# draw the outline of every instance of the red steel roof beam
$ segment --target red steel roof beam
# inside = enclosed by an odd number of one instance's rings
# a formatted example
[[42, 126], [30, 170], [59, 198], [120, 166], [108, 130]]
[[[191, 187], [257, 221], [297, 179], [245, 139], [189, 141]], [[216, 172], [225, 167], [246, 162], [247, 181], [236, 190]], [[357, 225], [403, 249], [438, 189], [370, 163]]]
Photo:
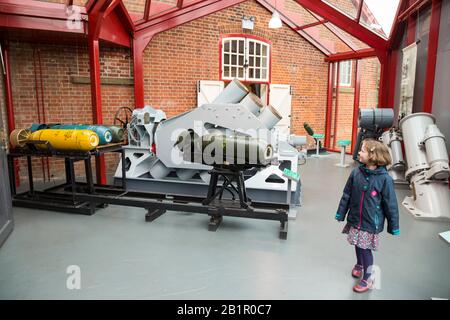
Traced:
[[369, 49], [360, 49], [362, 50], [344, 52], [332, 55], [329, 56], [325, 58], [325, 61], [333, 62], [337, 61], [341, 61], [355, 59], [367, 58], [371, 57], [375, 57], [378, 55], [377, 54], [376, 50], [372, 48], [367, 48]]
[[[147, 17], [147, 20], [143, 19], [139, 20], [136, 22], [136, 26], [139, 27], [147, 22], [158, 19], [159, 18], [163, 18], [177, 12], [181, 11], [181, 9], [187, 9], [193, 6], [195, 6], [195, 8], [198, 8], [198, 5], [204, 2], [209, 2], [207, 3], [211, 2], [207, 0], [202, 0], [202, 1], [191, 3], [187, 5], [185, 5], [181, 8], [176, 7], [178, 6], [163, 11], [155, 14], [151, 16], [151, 19], [149, 19], [150, 16]], [[218, 1], [216, 0], [213, 2]]]
[[90, 39], [97, 40], [98, 40], [100, 32], [101, 27], [101, 23], [103, 19], [105, 11], [106, 11], [111, 4], [115, 2], [115, 0], [99, 0], [95, 2], [95, 3], [91, 8], [88, 18], [89, 18], [89, 30], [88, 34]]
[[356, 20], [359, 24], [360, 21], [362, 10], [364, 2], [364, 0], [360, 0], [362, 1], [360, 2], [357, 14]]
[[381, 53], [385, 52], [387, 45], [387, 41], [381, 37], [362, 26], [356, 21], [326, 4], [320, 1], [308, 0], [294, 0], [300, 5], [314, 12], [350, 34], [361, 41], [374, 48]]
[[307, 24], [297, 27], [293, 28], [297, 31], [302, 30], [319, 25], [329, 22], [326, 20], [319, 20], [319, 21]]
[[27, 3], [23, 3], [23, 1], [13, 0], [3, 0], [0, 4], [0, 27], [28, 29], [44, 30], [60, 32], [79, 33], [86, 33], [86, 12], [84, 7], [81, 7], [80, 13], [81, 17], [80, 26], [79, 28], [70, 28], [68, 23], [71, 13], [66, 11], [68, 7], [64, 4], [54, 3], [45, 3], [37, 1], [31, 1]]
[[155, 17], [146, 22], [136, 25], [136, 33], [150, 34], [155, 34], [176, 27], [180, 25], [202, 17], [240, 3], [247, 0], [206, 0], [185, 7], [181, 9], [177, 9], [157, 17]]
[[111, 14], [116, 7], [120, 2], [120, 0], [112, 0], [112, 1], [105, 11], [104, 12], [102, 16], [103, 19], [107, 17], [110, 13]]
[[404, 6], [406, 6], [407, 0], [400, 0], [395, 17], [393, 21], [393, 25], [390, 32], [388, 43], [388, 48], [392, 49], [392, 48], [400, 42], [400, 36], [401, 30], [399, 33], [399, 30], [400, 22], [397, 22], [399, 16], [403, 10]]
[[67, 26], [67, 20], [52, 19], [46, 18], [31, 17], [21, 16], [13, 16], [5, 14], [0, 14], [0, 27], [25, 29], [42, 30], [61, 32], [76, 33], [82, 34], [86, 33], [85, 28], [85, 23], [81, 24], [79, 29], [69, 29]]
[[427, 4], [427, 3], [432, 0], [417, 0], [398, 16], [397, 22], [401, 22], [402, 21], [410, 15], [420, 9], [423, 5]]
[[[27, 16], [41, 18], [48, 18], [64, 20], [68, 20], [68, 13], [66, 12], [67, 6], [63, 4], [51, 3], [40, 3], [37, 1], [33, 1], [29, 3], [18, 2], [17, 0], [10, 0], [7, 2], [0, 2], [0, 13], [9, 15], [18, 16]], [[84, 7], [80, 7], [80, 15], [86, 15], [86, 11]]]
[[146, 0], [144, 11], [144, 13], [143, 20], [146, 21], [148, 20], [151, 6], [151, 0]]

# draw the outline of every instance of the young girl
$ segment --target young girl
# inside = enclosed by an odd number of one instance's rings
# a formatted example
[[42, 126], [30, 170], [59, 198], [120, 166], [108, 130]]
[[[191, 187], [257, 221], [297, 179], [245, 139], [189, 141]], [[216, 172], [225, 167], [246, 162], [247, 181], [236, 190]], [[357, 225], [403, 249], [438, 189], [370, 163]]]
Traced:
[[356, 278], [364, 277], [352, 289], [357, 292], [365, 292], [370, 289], [372, 284], [371, 273], [373, 262], [372, 250], [377, 250], [379, 243], [379, 233], [383, 231], [385, 218], [387, 222], [387, 230], [389, 234], [399, 235], [399, 217], [397, 201], [392, 178], [388, 174], [385, 166], [392, 162], [387, 147], [380, 142], [372, 139], [368, 139], [363, 141], [359, 156], [360, 166], [352, 171], [344, 189], [335, 218], [339, 221], [344, 221], [347, 214], [347, 223], [342, 232], [348, 234], [347, 239], [350, 244], [355, 246], [357, 262], [352, 271], [352, 276]]

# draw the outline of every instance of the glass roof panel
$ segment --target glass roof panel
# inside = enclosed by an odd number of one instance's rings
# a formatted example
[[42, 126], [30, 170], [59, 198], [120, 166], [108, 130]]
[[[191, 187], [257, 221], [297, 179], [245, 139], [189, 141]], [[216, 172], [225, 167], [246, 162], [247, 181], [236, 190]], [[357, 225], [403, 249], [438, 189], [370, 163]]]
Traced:
[[[143, 19], [146, 1], [144, 0], [122, 0], [125, 6], [133, 21]], [[151, 4], [150, 8], [149, 17], [151, 20], [152, 16], [163, 14], [165, 12], [176, 8], [178, 0], [151, 0]]]
[[183, 8], [184, 7], [188, 5], [194, 4], [205, 0], [184, 0], [183, 4]]
[[128, 12], [128, 13], [133, 21], [139, 20], [143, 18], [145, 5], [145, 1], [139, 0], [122, 0], [122, 1]]
[[305, 33], [312, 37], [328, 50], [331, 54], [335, 54], [339, 52], [344, 52], [349, 51], [352, 49], [348, 46], [329, 30], [326, 26], [322, 25], [319, 25], [309, 28], [303, 30]]
[[298, 26], [302, 26], [308, 24], [317, 22], [318, 20], [312, 16], [309, 12], [296, 2], [293, 0], [265, 0], [275, 8], [292, 22]]
[[352, 49], [354, 50], [358, 50], [370, 48], [368, 45], [361, 41], [335, 25], [329, 22], [325, 25], [332, 31], [344, 42]]
[[361, 0], [321, 0], [324, 2], [352, 18], [356, 19], [358, 11], [358, 10], [360, 3]]
[[400, 0], [364, 0], [363, 9], [361, 15], [360, 24], [366, 27], [370, 30], [384, 37], [385, 38], [389, 38], [390, 33]]
[[[44, 2], [57, 3], [62, 4], [66, 4], [67, 6], [68, 1], [66, 0], [39, 0], [37, 1]], [[73, 5], [80, 6], [85, 6], [87, 4], [88, 0], [73, 0]]]
[[163, 13], [171, 10], [177, 7], [177, 4], [178, 0], [152, 0], [150, 10], [149, 17], [151, 20], [152, 16], [163, 14]]
[[[311, 26], [302, 29], [299, 33], [305, 33], [331, 54], [353, 50], [368, 48], [368, 46], [332, 24], [328, 22], [320, 25]], [[288, 19], [291, 23], [295, 24], [297, 28], [319, 22], [324, 20], [322, 17], [306, 9], [293, 0], [265, 0], [283, 16], [283, 17]], [[354, 0], [357, 5], [360, 0]], [[357, 9], [354, 10], [356, 13]]]

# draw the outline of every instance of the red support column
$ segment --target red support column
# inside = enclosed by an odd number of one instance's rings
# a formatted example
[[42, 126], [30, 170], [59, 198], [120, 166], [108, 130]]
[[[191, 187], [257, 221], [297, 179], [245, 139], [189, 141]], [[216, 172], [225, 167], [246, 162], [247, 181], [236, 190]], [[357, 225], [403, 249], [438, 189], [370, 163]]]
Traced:
[[415, 40], [416, 36], [416, 23], [417, 19], [416, 15], [412, 15], [408, 17], [407, 30], [407, 45], [408, 45], [412, 44]]
[[[11, 77], [9, 55], [9, 43], [2, 41], [1, 46], [5, 70], [4, 75], [5, 95], [7, 116], [8, 130], [8, 137], [11, 132], [15, 129], [15, 121], [13, 101], [11, 82]], [[20, 179], [18, 161], [19, 160], [15, 159], [14, 164], [15, 180], [16, 186], [20, 186]]]
[[431, 113], [432, 109], [433, 96], [434, 88], [435, 72], [437, 56], [438, 45], [439, 35], [440, 17], [441, 13], [441, 0], [432, 0], [432, 7], [429, 38], [428, 51], [426, 74], [424, 93], [423, 112]]
[[337, 126], [338, 110], [338, 103], [339, 91], [340, 71], [340, 62], [337, 63], [336, 82], [336, 89], [335, 108], [334, 122], [333, 139], [333, 145], [329, 148], [334, 149], [335, 149], [336, 143]]
[[397, 52], [392, 51], [388, 51], [385, 55], [381, 55], [379, 59], [381, 66], [380, 76], [379, 97], [379, 108], [394, 108], [395, 90], [396, 73], [397, 65]]
[[[91, 93], [91, 97], [93, 112], [93, 122], [96, 124], [103, 124], [102, 110], [101, 89], [100, 66], [100, 59], [99, 38], [102, 22], [103, 22], [105, 13], [110, 5], [117, 6], [117, 2], [114, 3], [114, 0], [98, 0], [92, 4], [92, 6], [88, 9], [89, 15], [88, 45], [90, 69]], [[96, 156], [96, 175], [98, 184], [106, 184], [106, 166], [104, 156]]]
[[[88, 44], [90, 64], [91, 95], [92, 104], [93, 110], [93, 120], [95, 124], [103, 124], [102, 113], [101, 88], [100, 72], [99, 51], [99, 41], [91, 36], [89, 36]], [[106, 184], [106, 168], [104, 156], [97, 156], [96, 159], [96, 175], [98, 184]]]
[[398, 51], [390, 51], [389, 56], [389, 68], [387, 76], [389, 85], [389, 89], [387, 97], [387, 106], [390, 107], [394, 108], [395, 98], [395, 87], [396, 83], [397, 69]]
[[385, 53], [383, 54], [379, 54], [380, 70], [379, 84], [378, 101], [378, 108], [385, 108], [386, 106], [387, 93], [388, 91], [389, 85], [388, 85], [386, 77], [388, 73], [388, 55], [389, 54]]
[[143, 108], [145, 104], [144, 97], [144, 86], [143, 63], [143, 53], [145, 49], [150, 41], [154, 35], [146, 35], [145, 38], [141, 36], [133, 40], [133, 59], [134, 81], [135, 107], [136, 108]]
[[355, 89], [354, 94], [353, 118], [352, 125], [352, 134], [351, 147], [350, 149], [352, 155], [353, 153], [357, 138], [357, 129], [358, 123], [359, 109], [360, 89], [361, 79], [360, 64], [360, 60], [358, 59], [356, 60], [355, 73], [355, 81], [354, 85]]
[[328, 84], [327, 97], [326, 116], [325, 123], [326, 121], [325, 138], [325, 146], [326, 148], [330, 148], [331, 123], [332, 111], [333, 92], [334, 78], [334, 64], [336, 63], [331, 62], [329, 63], [328, 74]]
[[6, 107], [7, 111], [8, 133], [11, 133], [15, 128], [15, 122], [12, 92], [11, 83], [10, 73], [9, 50], [9, 43], [2, 42], [2, 51], [4, 62], [5, 71], [4, 75], [5, 91]]

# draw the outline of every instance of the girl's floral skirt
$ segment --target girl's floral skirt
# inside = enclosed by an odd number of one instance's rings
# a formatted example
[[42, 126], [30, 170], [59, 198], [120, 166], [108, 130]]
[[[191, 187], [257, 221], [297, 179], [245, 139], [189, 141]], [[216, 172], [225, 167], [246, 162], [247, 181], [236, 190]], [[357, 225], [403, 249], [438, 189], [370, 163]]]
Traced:
[[369, 232], [357, 229], [352, 226], [347, 224], [341, 232], [347, 234], [347, 240], [351, 245], [355, 245], [360, 248], [363, 249], [377, 250], [379, 243], [379, 234], [373, 234]]

